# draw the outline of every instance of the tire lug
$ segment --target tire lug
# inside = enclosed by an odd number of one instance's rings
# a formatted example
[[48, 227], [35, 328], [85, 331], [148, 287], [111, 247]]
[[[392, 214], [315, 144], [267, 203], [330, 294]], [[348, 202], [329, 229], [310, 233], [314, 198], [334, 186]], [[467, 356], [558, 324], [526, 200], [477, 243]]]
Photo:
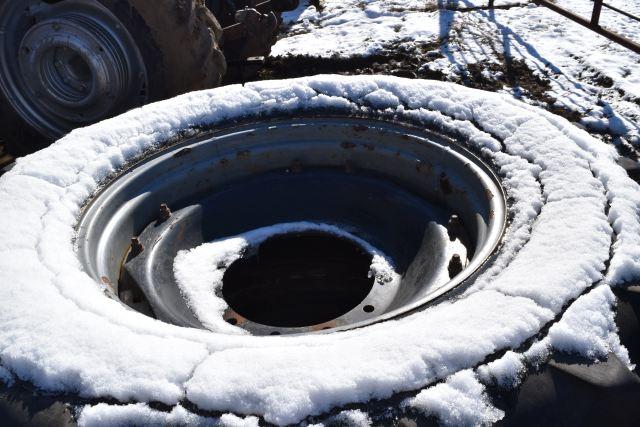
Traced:
[[461, 258], [459, 254], [454, 254], [451, 259], [448, 266], [449, 277], [452, 278], [454, 277], [461, 272], [463, 268]]

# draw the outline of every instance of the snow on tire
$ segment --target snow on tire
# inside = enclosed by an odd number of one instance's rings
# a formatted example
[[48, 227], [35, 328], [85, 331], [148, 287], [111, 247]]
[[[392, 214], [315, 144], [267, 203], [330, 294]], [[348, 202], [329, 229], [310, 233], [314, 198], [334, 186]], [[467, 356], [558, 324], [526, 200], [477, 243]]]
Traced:
[[[561, 118], [503, 96], [444, 83], [377, 76], [320, 76], [290, 80], [260, 82], [191, 93], [144, 107], [72, 133], [46, 149], [18, 161], [16, 167], [0, 178], [0, 302], [0, 363], [14, 375], [46, 391], [72, 393], [91, 399], [114, 398], [121, 401], [156, 402], [172, 405], [187, 401], [203, 410], [257, 415], [275, 424], [294, 423], [337, 406], [393, 396], [396, 392], [417, 390], [449, 377], [439, 388], [476, 396], [479, 392], [465, 371], [482, 365], [489, 356], [518, 349], [532, 338], [545, 341], [539, 332], [558, 320], [569, 306], [568, 322], [580, 320], [585, 310], [602, 311], [605, 324], [612, 300], [604, 289], [640, 277], [640, 190], [616, 163], [616, 151]], [[367, 116], [377, 115], [421, 125], [453, 137], [493, 165], [508, 196], [510, 220], [502, 244], [482, 273], [462, 290], [446, 300], [405, 317], [338, 333], [279, 336], [234, 335], [174, 326], [126, 309], [120, 302], [105, 297], [104, 288], [84, 271], [75, 246], [77, 220], [87, 202], [125, 166], [184, 137], [241, 120], [330, 111], [332, 115]], [[596, 303], [571, 304], [596, 284]], [[557, 344], [573, 329], [564, 325], [550, 339]], [[588, 353], [592, 348], [563, 343], [568, 347]], [[598, 351], [610, 344], [600, 340]]]

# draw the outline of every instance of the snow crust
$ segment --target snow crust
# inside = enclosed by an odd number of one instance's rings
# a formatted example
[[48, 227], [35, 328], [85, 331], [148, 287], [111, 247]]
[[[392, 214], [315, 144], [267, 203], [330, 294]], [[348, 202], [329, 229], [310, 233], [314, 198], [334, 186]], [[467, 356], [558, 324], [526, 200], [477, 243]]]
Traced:
[[140, 427], [166, 425], [177, 426], [218, 427], [259, 427], [258, 418], [250, 416], [245, 418], [238, 417], [232, 414], [223, 414], [220, 418], [205, 417], [190, 412], [180, 405], [176, 405], [169, 413], [150, 408], [147, 404], [142, 403], [123, 405], [111, 405], [104, 403], [83, 407], [78, 418], [78, 426], [83, 427], [126, 427], [133, 426]]
[[[203, 244], [195, 248], [178, 252], [174, 262], [174, 272], [178, 286], [190, 307], [204, 326], [215, 332], [246, 333], [243, 329], [231, 325], [223, 319], [224, 312], [228, 307], [221, 295], [224, 273], [232, 263], [242, 257], [249, 248], [256, 247], [269, 238], [275, 236], [294, 232], [319, 231], [351, 240], [373, 256], [368, 277], [373, 277], [376, 282], [396, 287], [401, 277], [395, 270], [389, 258], [364, 240], [334, 225], [308, 222], [295, 222], [278, 224], [249, 231], [238, 236], [234, 236]], [[441, 277], [435, 278], [434, 286], [438, 286], [449, 279], [448, 274], [445, 279]]]
[[[468, 412], [447, 413], [453, 398], [466, 402], [491, 421], [499, 413], [477, 400], [482, 394], [469, 370], [481, 364], [489, 354], [516, 349], [569, 307], [562, 320], [569, 323], [549, 335], [556, 345], [586, 354], [598, 354], [615, 345], [615, 338], [575, 340], [593, 333], [611, 335], [609, 287], [640, 276], [638, 187], [617, 164], [615, 151], [563, 119], [505, 96], [468, 89], [453, 84], [386, 77], [315, 76], [306, 78], [239, 85], [192, 93], [131, 111], [119, 117], [74, 132], [43, 151], [19, 160], [14, 168], [0, 179], [0, 360], [14, 375], [48, 391], [63, 391], [89, 397], [176, 405], [185, 399], [205, 410], [257, 415], [274, 424], [291, 424], [341, 405], [391, 396], [400, 391], [417, 390], [445, 379], [413, 403], [448, 419], [466, 423]], [[83, 271], [74, 248], [75, 225], [83, 204], [110, 175], [146, 151], [161, 148], [168, 139], [194, 126], [216, 125], [227, 120], [325, 108], [351, 113], [372, 114], [372, 99], [385, 100], [382, 112], [419, 123], [461, 139], [504, 173], [505, 191], [514, 200], [507, 242], [497, 251], [496, 262], [463, 295], [402, 319], [337, 334], [279, 337], [256, 337], [174, 327], [129, 310], [104, 295], [101, 286]], [[583, 296], [595, 282], [604, 284]], [[547, 344], [540, 344], [535, 350], [541, 355]], [[493, 366], [493, 372], [507, 369]]]

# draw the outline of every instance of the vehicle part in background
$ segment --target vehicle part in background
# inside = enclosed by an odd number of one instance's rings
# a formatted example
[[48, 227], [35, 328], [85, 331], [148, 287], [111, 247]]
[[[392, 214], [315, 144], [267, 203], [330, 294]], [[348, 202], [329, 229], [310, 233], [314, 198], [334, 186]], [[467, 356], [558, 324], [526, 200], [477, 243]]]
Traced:
[[260, 2], [253, 0], [246, 1], [222, 0], [207, 0], [207, 5], [214, 14], [224, 28], [223, 37], [223, 49], [227, 60], [231, 62], [244, 60], [250, 57], [262, 56], [267, 55], [276, 40], [280, 18], [279, 13], [285, 11], [294, 9], [298, 6], [299, 0], [269, 0]]
[[278, 14], [285, 11], [289, 11], [297, 8], [299, 4], [299, 0], [212, 0], [205, 0], [206, 5], [215, 16], [218, 21], [223, 27], [227, 27], [236, 23], [236, 11], [246, 8], [252, 8], [262, 13], [267, 13], [272, 11]]
[[[201, 0], [176, 1], [166, 0], [151, 2], [140, 0], [67, 0], [54, 2], [9, 0], [0, 5], [0, 88], [8, 102], [3, 102], [1, 123], [5, 129], [5, 150], [21, 156], [74, 129], [115, 115], [146, 103], [194, 90], [217, 86], [226, 71], [226, 62], [217, 45], [223, 30]], [[32, 130], [45, 137], [36, 136]]]
[[224, 32], [223, 45], [225, 56], [231, 61], [243, 60], [250, 57], [267, 55], [276, 40], [278, 28], [278, 19], [274, 12], [270, 12], [266, 14], [261, 13], [254, 9], [243, 9], [236, 12], [236, 16], [237, 24], [230, 27], [226, 27]]

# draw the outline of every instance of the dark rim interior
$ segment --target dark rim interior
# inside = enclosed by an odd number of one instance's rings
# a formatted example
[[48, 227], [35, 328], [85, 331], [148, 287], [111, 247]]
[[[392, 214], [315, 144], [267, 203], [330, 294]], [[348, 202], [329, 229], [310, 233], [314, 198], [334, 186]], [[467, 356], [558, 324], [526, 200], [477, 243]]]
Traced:
[[[260, 245], [253, 254], [233, 262], [224, 273], [222, 295], [225, 300], [236, 313], [254, 322], [277, 327], [304, 327], [328, 322], [352, 310], [368, 295], [374, 285], [374, 277], [369, 275], [372, 255], [354, 242], [339, 236], [311, 231], [272, 236]], [[235, 317], [228, 317], [227, 321], [233, 324]]]

